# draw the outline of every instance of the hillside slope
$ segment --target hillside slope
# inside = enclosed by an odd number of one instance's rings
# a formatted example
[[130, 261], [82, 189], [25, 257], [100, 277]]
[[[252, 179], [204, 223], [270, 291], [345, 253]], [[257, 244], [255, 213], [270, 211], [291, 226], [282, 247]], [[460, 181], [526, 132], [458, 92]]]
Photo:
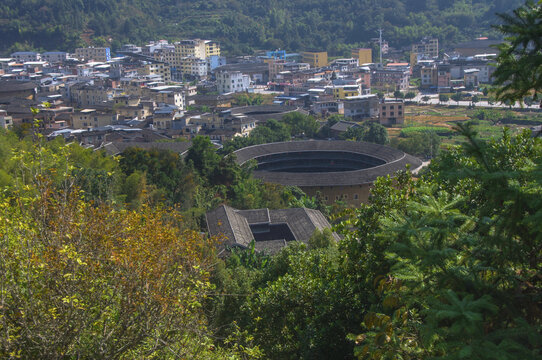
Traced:
[[109, 44], [115, 47], [126, 42], [141, 42], [159, 38], [178, 39], [185, 37], [213, 38], [222, 42], [225, 50], [230, 53], [242, 53], [257, 48], [283, 48], [294, 51], [310, 48], [326, 49], [333, 55], [344, 55], [348, 45], [362, 45], [377, 35], [377, 28], [383, 27], [384, 37], [394, 46], [406, 45], [425, 36], [437, 36], [441, 42], [449, 44], [482, 35], [493, 37], [499, 36], [490, 26], [497, 22], [495, 13], [508, 11], [522, 4], [521, 0], [359, 0], [348, 2], [337, 0], [274, 0], [264, 1], [242, 0], [41, 0], [3, 0], [0, 6], [0, 51], [30, 49], [53, 50], [69, 50], [75, 47], [91, 43], [96, 45]]

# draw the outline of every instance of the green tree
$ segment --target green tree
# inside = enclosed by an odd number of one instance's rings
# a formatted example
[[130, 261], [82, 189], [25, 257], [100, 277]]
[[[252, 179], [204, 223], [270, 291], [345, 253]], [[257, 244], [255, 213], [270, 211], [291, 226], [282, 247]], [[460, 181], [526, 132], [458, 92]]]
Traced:
[[[137, 197], [133, 192], [135, 188], [144, 189], [149, 192], [146, 196], [150, 199], [157, 201], [165, 201], [169, 206], [178, 205], [185, 209], [189, 208], [192, 204], [193, 198], [193, 193], [196, 186], [196, 176], [191, 168], [185, 164], [179, 154], [170, 151], [153, 149], [149, 150], [134, 148], [127, 148], [120, 157], [120, 166], [127, 178], [121, 193], [127, 195], [127, 200], [131, 199], [142, 199], [141, 195]], [[138, 186], [134, 187], [137, 181], [138, 175], [130, 176], [137, 172], [145, 175], [147, 185], [153, 185], [144, 187]], [[138, 183], [141, 184], [141, 178]]]
[[412, 91], [410, 91], [408, 92], [404, 95], [405, 100], [406, 99], [412, 99], [416, 97], [416, 93]]
[[319, 129], [318, 133], [318, 137], [321, 138], [330, 138], [331, 136], [331, 127], [340, 121], [344, 121], [344, 116], [338, 114], [334, 114], [329, 117], [328, 118], [325, 124]]
[[192, 140], [192, 145], [188, 151], [185, 160], [187, 163], [191, 163], [201, 176], [208, 178], [211, 172], [216, 166], [220, 160], [220, 156], [216, 153], [216, 147], [213, 145], [208, 137], [198, 136]]
[[393, 97], [396, 99], [400, 99], [405, 98], [405, 94], [399, 90], [395, 90], [393, 93]]
[[536, 3], [529, 1], [525, 5], [514, 10], [512, 14], [498, 14], [503, 23], [494, 27], [505, 35], [507, 41], [498, 46], [499, 52], [497, 59], [497, 68], [493, 74], [494, 82], [497, 86], [496, 95], [498, 100], [511, 102], [522, 101], [525, 96], [534, 95], [535, 99], [542, 89], [542, 75], [539, 70], [542, 65], [542, 44], [539, 40], [542, 29], [541, 21], [542, 17], [542, 6], [540, 2]]
[[308, 249], [328, 248], [332, 246], [336, 245], [336, 241], [331, 230], [327, 228], [321, 231], [316, 229], [314, 233], [308, 241]]
[[439, 101], [440, 103], [444, 102], [448, 102], [450, 98], [449, 97], [447, 94], [439, 94]]
[[303, 135], [310, 138], [314, 136], [319, 129], [319, 125], [317, 121], [312, 116], [303, 114], [298, 112], [292, 112], [294, 113], [289, 113], [283, 116], [282, 121], [289, 126], [291, 135], [296, 136]]
[[284, 123], [271, 119], [264, 124], [257, 127], [251, 132], [250, 137], [254, 139], [256, 145], [257, 144], [276, 142], [287, 141], [291, 139], [291, 131], [289, 127]]
[[[478, 139], [468, 126], [460, 129], [467, 139], [467, 144], [462, 148], [444, 154], [433, 163], [427, 177], [416, 183], [416, 190], [402, 206], [396, 206], [381, 223], [386, 248], [390, 251], [388, 270], [375, 280], [375, 287], [381, 302], [364, 319], [362, 327], [366, 330], [350, 339], [356, 341], [356, 353], [360, 359], [371, 358], [383, 359], [392, 356], [423, 358], [469, 358], [492, 359], [496, 351], [504, 358], [541, 358], [538, 348], [542, 341], [539, 335], [530, 338], [527, 334], [540, 332], [539, 314], [532, 317], [532, 293], [522, 300], [527, 302], [507, 313], [499, 312], [509, 301], [516, 302], [515, 288], [530, 276], [514, 278], [509, 272], [512, 268], [526, 275], [535, 264], [539, 245], [530, 240], [510, 247], [511, 238], [529, 237], [530, 230], [520, 224], [524, 216], [530, 217], [541, 210], [531, 203], [526, 193], [532, 189], [538, 166], [523, 166], [541, 162], [541, 143], [526, 132], [514, 138], [506, 130], [501, 139], [484, 142]], [[511, 176], [519, 181], [513, 185], [507, 180]], [[506, 248], [506, 255], [494, 250]], [[540, 294], [540, 285], [531, 290]], [[488, 223], [481, 225], [482, 219], [487, 219]], [[520, 214], [514, 211], [521, 208]]]
[[421, 131], [419, 132], [408, 133], [404, 138], [400, 137], [396, 138], [392, 141], [391, 146], [395, 147], [409, 154], [427, 158], [431, 158], [437, 155], [440, 149], [441, 139], [434, 131]]
[[350, 127], [347, 131], [341, 134], [341, 139], [350, 140], [371, 142], [384, 145], [388, 143], [389, 141], [387, 130], [386, 128], [378, 123], [374, 122], [366, 122], [361, 125], [355, 126]]
[[124, 184], [122, 191], [125, 196], [124, 201], [132, 207], [137, 208], [141, 205], [144, 197], [144, 193], [146, 190], [146, 179], [145, 174], [138, 171], [135, 171], [127, 177]]
[[462, 99], [462, 94], [459, 92], [455, 93], [451, 96], [452, 101], [453, 100], [456, 101], [456, 102], [459, 106], [459, 101], [463, 100]]

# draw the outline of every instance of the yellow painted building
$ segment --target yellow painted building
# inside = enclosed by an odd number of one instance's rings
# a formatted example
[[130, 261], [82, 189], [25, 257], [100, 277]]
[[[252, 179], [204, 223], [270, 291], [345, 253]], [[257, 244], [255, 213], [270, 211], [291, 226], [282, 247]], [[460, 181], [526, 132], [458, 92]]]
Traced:
[[368, 48], [356, 48], [351, 51], [352, 57], [358, 59], [359, 66], [360, 65], [365, 64], [372, 63], [372, 49]]
[[171, 70], [169, 65], [164, 63], [156, 63], [152, 64], [146, 64], [140, 71], [141, 74], [146, 75], [157, 75], [161, 76], [162, 80], [165, 82], [170, 82], [171, 80]]
[[175, 62], [176, 58], [175, 57], [175, 53], [174, 49], [167, 48], [165, 49], [159, 49], [155, 50], [152, 54], [153, 58], [158, 61], [164, 62], [173, 66], [175, 66]]
[[412, 46], [411, 52], [420, 54], [425, 57], [429, 57], [434, 58], [439, 56], [439, 50], [438, 39], [434, 38], [430, 39], [425, 37], [420, 43], [414, 44]]
[[305, 51], [307, 52], [302, 52], [302, 62], [307, 63], [309, 64], [311, 68], [316, 68], [323, 67], [328, 65], [328, 55], [326, 51], [322, 52], [313, 52]]
[[208, 58], [212, 56], [220, 56], [220, 44], [217, 42], [209, 40], [205, 40], [205, 56]]
[[419, 54], [415, 52], [411, 52], [410, 55], [410, 64], [411, 68], [418, 64], [418, 60], [417, 62], [418, 55]]
[[334, 99], [338, 100], [339, 99], [345, 99], [348, 97], [361, 95], [359, 90], [359, 86], [357, 85], [345, 85], [341, 86], [334, 86], [332, 90], [333, 90], [333, 95]]
[[183, 74], [188, 74], [200, 76], [207, 75], [207, 70], [202, 68], [208, 65], [201, 63], [212, 56], [220, 56], [220, 45], [218, 42], [210, 40], [192, 39], [187, 40], [182, 40], [176, 43], [175, 44], [175, 49], [173, 59], [170, 64]]
[[201, 59], [205, 59], [206, 55], [206, 44], [205, 40], [197, 39], [193, 39], [189, 40], [182, 40], [175, 44], [175, 53], [177, 58], [181, 59], [185, 57], [195, 57]]

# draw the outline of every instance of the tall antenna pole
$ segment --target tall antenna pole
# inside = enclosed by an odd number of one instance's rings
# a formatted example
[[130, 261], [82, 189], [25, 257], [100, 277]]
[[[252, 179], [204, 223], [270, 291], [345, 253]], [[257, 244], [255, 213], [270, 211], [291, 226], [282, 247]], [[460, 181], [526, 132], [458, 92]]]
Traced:
[[380, 65], [382, 65], [382, 30], [380, 27], [379, 32], [379, 53]]

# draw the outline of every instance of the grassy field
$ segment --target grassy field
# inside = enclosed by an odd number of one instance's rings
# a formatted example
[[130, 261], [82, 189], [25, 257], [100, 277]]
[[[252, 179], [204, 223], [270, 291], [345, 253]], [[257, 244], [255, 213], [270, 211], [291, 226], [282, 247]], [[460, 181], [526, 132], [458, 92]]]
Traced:
[[[542, 124], [542, 113], [538, 112], [523, 112], [506, 109], [499, 109], [491, 110], [490, 116], [494, 116], [496, 118], [472, 119], [479, 113], [477, 108], [471, 109], [455, 106], [425, 105], [410, 105], [406, 107], [404, 124], [393, 128], [388, 128], [388, 133], [391, 138], [400, 136], [401, 132], [406, 133], [416, 131], [427, 131], [433, 129], [438, 133], [444, 133], [443, 140], [443, 146], [454, 144], [458, 144], [463, 141], [462, 137], [453, 132], [453, 127], [456, 123], [472, 120], [474, 125], [475, 130], [479, 133], [480, 137], [484, 139], [501, 136], [503, 127], [507, 127], [511, 129], [513, 133], [529, 128], [534, 125]], [[446, 134], [446, 129], [450, 129], [451, 134]], [[517, 124], [513, 122], [519, 122], [523, 124]]]

